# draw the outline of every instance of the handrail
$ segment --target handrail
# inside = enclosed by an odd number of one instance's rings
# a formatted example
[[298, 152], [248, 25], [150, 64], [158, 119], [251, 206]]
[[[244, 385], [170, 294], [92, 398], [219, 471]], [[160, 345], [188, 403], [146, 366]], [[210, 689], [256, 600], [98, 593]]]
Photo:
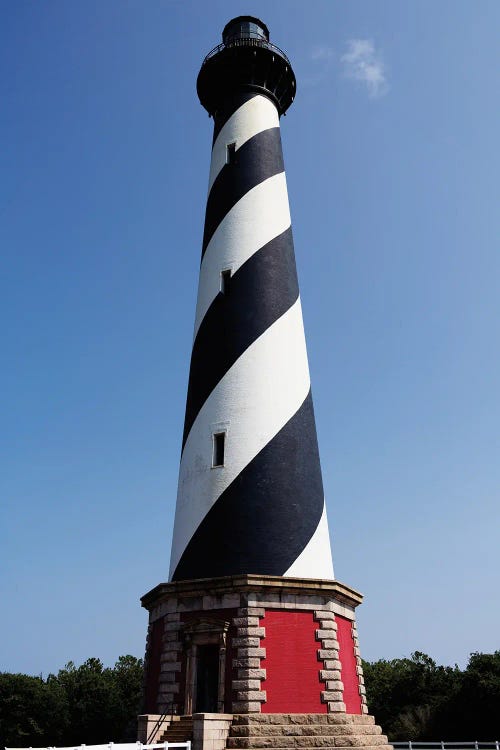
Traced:
[[171, 701], [170, 706], [170, 711], [165, 710], [165, 712], [161, 714], [148, 736], [145, 744], [149, 744], [151, 740], [155, 735], [158, 731], [161, 725], [165, 720], [169, 712], [173, 720], [174, 713], [173, 710], [173, 701]]
[[202, 68], [206, 63], [207, 61], [220, 52], [229, 48], [241, 46], [253, 46], [265, 48], [280, 55], [290, 66], [291, 64], [285, 53], [278, 47], [272, 43], [262, 39], [258, 39], [254, 37], [239, 37], [228, 42], [227, 44], [223, 42], [209, 52], [204, 59], [202, 63]]

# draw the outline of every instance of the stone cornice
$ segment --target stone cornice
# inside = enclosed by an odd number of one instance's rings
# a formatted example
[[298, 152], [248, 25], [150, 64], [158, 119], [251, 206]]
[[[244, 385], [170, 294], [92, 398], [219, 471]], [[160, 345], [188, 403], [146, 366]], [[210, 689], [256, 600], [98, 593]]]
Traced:
[[141, 605], [148, 610], [166, 600], [173, 597], [182, 598], [186, 597], [263, 591], [288, 595], [314, 595], [331, 596], [337, 600], [351, 607], [355, 608], [362, 602], [363, 596], [357, 591], [338, 581], [319, 579], [297, 578], [266, 575], [243, 574], [241, 575], [213, 578], [185, 580], [159, 584], [141, 598]]

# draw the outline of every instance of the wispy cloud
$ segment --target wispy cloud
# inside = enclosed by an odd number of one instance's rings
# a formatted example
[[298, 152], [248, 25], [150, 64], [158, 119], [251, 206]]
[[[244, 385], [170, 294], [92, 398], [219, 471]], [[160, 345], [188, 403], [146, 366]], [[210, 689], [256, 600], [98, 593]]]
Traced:
[[332, 59], [334, 53], [332, 48], [328, 46], [322, 45], [317, 45], [312, 49], [311, 54], [311, 59], [314, 61], [328, 61]]
[[307, 88], [319, 85], [327, 79], [334, 61], [334, 50], [329, 46], [322, 44], [318, 44], [311, 49], [309, 53], [309, 64], [307, 74], [300, 76], [300, 85]]
[[385, 66], [371, 39], [350, 39], [347, 43], [347, 52], [340, 57], [344, 70], [344, 73], [347, 77], [360, 82], [366, 86], [369, 96], [373, 98], [379, 97], [388, 92], [388, 85]]

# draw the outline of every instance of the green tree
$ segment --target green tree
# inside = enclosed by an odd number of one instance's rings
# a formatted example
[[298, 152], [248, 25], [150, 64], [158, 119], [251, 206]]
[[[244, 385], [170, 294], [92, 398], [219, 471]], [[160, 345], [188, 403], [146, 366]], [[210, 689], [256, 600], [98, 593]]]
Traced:
[[113, 674], [116, 695], [118, 702], [115, 714], [114, 737], [122, 741], [137, 741], [137, 716], [142, 710], [144, 673], [142, 660], [130, 655], [120, 656], [114, 667]]
[[432, 658], [425, 654], [417, 651], [410, 658], [396, 659], [390, 661], [382, 660], [372, 663], [364, 663], [364, 669], [369, 709], [392, 740], [418, 740], [435, 739], [440, 730], [436, 722], [442, 706], [456, 693], [461, 679], [459, 667], [448, 667], [438, 666]]
[[113, 668], [105, 668], [99, 659], [91, 658], [78, 667], [70, 661], [57, 675], [50, 674], [47, 679], [19, 674], [0, 673], [0, 746], [45, 746], [95, 744], [136, 740], [136, 718], [141, 708], [143, 674], [142, 661], [132, 656], [121, 656]]
[[465, 739], [493, 740], [500, 738], [500, 650], [492, 654], [472, 653], [466, 669], [463, 673], [459, 690], [450, 697], [450, 701], [443, 709], [442, 722], [445, 728], [447, 738], [460, 740]]
[[69, 712], [69, 722], [66, 734], [66, 743], [71, 744], [95, 744], [135, 739], [136, 716], [139, 712], [142, 692], [142, 661], [132, 656], [119, 657], [113, 669], [104, 668], [100, 659], [90, 658], [78, 668], [70, 662], [55, 678], [66, 693]]
[[56, 682], [45, 682], [42, 678], [21, 674], [0, 673], [0, 746], [32, 746], [62, 743], [68, 717], [66, 695]]

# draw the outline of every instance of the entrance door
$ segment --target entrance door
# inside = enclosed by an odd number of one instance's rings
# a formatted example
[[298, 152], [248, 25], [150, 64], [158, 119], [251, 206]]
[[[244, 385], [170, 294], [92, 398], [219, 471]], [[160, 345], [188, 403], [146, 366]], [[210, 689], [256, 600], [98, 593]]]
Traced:
[[198, 645], [196, 657], [196, 694], [194, 711], [198, 713], [217, 713], [218, 709], [219, 655], [219, 645]]

